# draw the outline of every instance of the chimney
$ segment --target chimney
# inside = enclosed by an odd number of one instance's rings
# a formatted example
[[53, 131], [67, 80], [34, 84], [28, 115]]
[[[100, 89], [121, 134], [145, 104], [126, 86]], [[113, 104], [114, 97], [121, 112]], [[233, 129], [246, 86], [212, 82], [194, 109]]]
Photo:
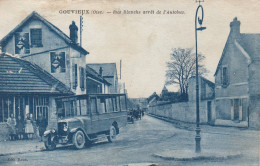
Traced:
[[78, 28], [75, 23], [75, 21], [72, 21], [72, 23], [69, 27], [70, 31], [70, 38], [73, 42], [77, 44], [78, 42]]
[[235, 38], [238, 37], [240, 34], [240, 21], [237, 20], [237, 18], [236, 16], [230, 24], [230, 33], [234, 39]]
[[99, 76], [102, 77], [103, 75], [103, 69], [104, 68], [100, 67], [99, 72]]

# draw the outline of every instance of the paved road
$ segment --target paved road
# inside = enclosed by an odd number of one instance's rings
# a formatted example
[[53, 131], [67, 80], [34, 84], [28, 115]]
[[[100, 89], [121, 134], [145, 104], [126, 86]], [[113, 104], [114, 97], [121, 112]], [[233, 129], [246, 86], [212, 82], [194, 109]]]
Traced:
[[[142, 120], [136, 121], [135, 124], [130, 124], [120, 130], [120, 134], [115, 142], [109, 143], [105, 140], [98, 142], [87, 148], [80, 150], [76, 150], [71, 147], [67, 148], [61, 147], [54, 151], [29, 152], [23, 154], [0, 157], [0, 164], [3, 165], [116, 165], [139, 164], [155, 163], [161, 165], [221, 165], [258, 165], [259, 163], [258, 159], [259, 141], [259, 132], [248, 130], [243, 130], [232, 128], [215, 127], [205, 126], [202, 127], [202, 149], [206, 149], [214, 151], [222, 150], [233, 151], [241, 151], [244, 155], [239, 158], [215, 161], [178, 161], [166, 160], [152, 156], [153, 154], [169, 150], [169, 151], [183, 149], [194, 149], [194, 142], [195, 132], [193, 131], [186, 130], [175, 128], [173, 124], [147, 116], [145, 116]], [[18, 161], [19, 159], [25, 161]]]

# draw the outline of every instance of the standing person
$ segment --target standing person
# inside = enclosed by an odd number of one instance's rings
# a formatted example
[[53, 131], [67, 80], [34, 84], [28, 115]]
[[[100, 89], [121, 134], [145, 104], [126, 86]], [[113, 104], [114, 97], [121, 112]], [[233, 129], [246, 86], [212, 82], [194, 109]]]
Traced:
[[28, 113], [27, 116], [25, 120], [25, 134], [26, 134], [28, 139], [32, 139], [33, 137], [34, 131], [32, 123], [32, 119], [31, 121], [30, 117]]
[[7, 118], [7, 123], [10, 127], [10, 140], [15, 140], [16, 132], [15, 128], [16, 124], [16, 119], [15, 119], [13, 114], [12, 113], [8, 119]]
[[24, 131], [24, 120], [22, 120], [20, 115], [19, 114], [16, 126], [17, 133], [18, 135], [18, 139], [23, 139]]
[[37, 121], [37, 126], [39, 130], [39, 135], [41, 138], [40, 142], [41, 140], [42, 142], [42, 137], [46, 129], [47, 125], [47, 121], [45, 117], [44, 117], [40, 112], [39, 117]]

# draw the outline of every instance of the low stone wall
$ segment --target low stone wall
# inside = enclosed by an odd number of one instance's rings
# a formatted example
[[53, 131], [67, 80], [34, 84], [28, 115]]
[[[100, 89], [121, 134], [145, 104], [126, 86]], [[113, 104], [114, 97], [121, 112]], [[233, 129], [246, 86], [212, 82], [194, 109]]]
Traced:
[[[179, 103], [167, 104], [152, 106], [151, 105], [148, 109], [149, 113], [152, 114], [176, 120], [184, 122], [192, 123], [196, 123], [196, 102], [181, 102]], [[207, 123], [208, 123], [207, 101], [200, 101], [200, 123], [204, 124]], [[212, 100], [212, 114], [211, 119], [215, 119], [214, 116], [215, 116], [213, 102]]]

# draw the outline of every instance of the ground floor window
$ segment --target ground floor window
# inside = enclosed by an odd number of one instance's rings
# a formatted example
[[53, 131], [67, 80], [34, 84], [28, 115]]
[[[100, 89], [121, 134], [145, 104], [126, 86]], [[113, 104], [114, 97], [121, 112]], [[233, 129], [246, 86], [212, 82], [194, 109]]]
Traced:
[[23, 119], [25, 119], [26, 115], [29, 113], [34, 121], [38, 119], [40, 112], [47, 120], [48, 118], [49, 104], [49, 97], [47, 96], [33, 95], [1, 95], [0, 98], [0, 122], [6, 122], [9, 116], [10, 117], [12, 113], [17, 120], [19, 115]]

